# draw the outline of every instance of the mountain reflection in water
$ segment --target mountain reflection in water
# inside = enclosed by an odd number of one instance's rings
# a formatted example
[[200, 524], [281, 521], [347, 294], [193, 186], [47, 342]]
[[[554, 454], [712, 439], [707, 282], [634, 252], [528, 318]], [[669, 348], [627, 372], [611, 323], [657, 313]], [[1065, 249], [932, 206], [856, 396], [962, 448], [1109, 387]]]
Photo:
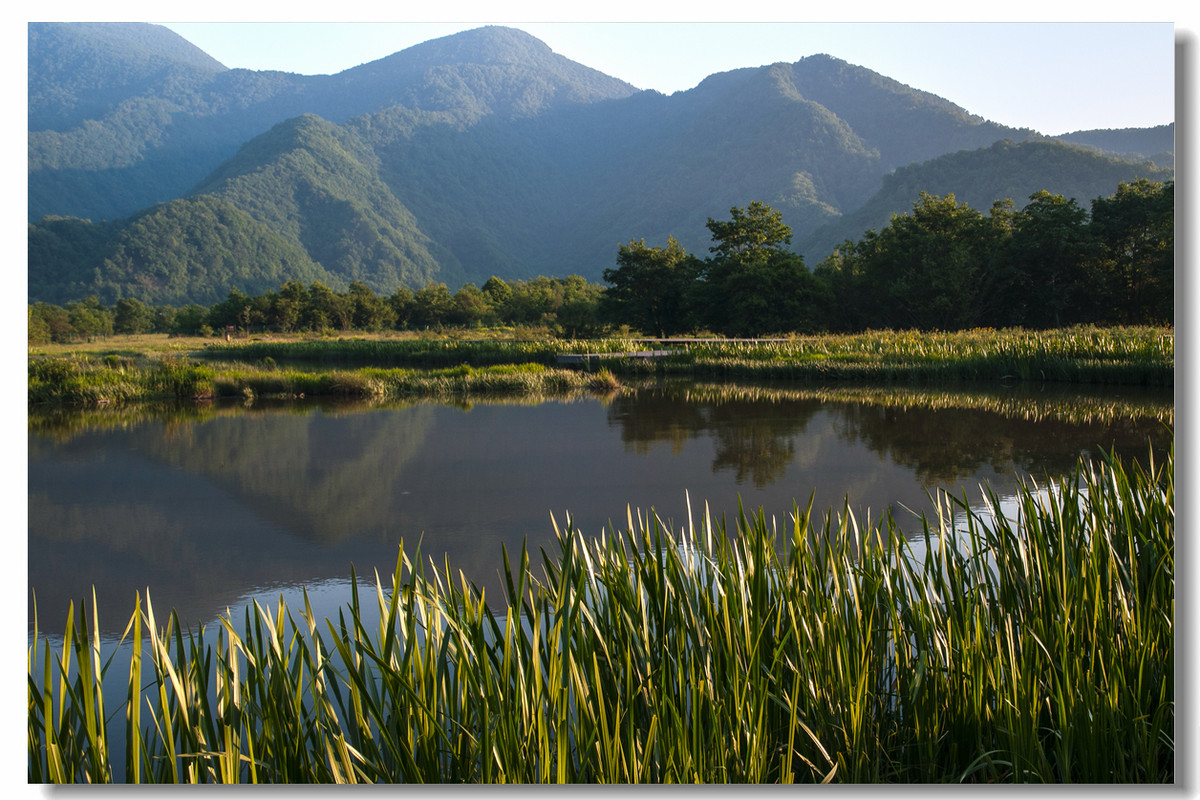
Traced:
[[135, 595], [148, 589], [156, 609], [176, 608], [187, 625], [205, 622], [255, 595], [271, 602], [298, 587], [348, 583], [352, 567], [361, 577], [390, 579], [401, 541], [407, 553], [449, 565], [499, 599], [502, 547], [513, 554], [525, 544], [533, 555], [553, 542], [552, 514], [561, 526], [569, 515], [585, 535], [598, 535], [610, 521], [622, 526], [628, 506], [685, 524], [688, 496], [697, 515], [708, 505], [715, 516], [735, 517], [739, 503], [785, 522], [795, 503], [839, 512], [845, 500], [861, 519], [893, 508], [904, 525], [906, 511], [928, 508], [928, 492], [943, 488], [978, 500], [980, 481], [1008, 493], [1020, 476], [1055, 476], [1072, 468], [1080, 454], [1112, 449], [1139, 458], [1170, 445], [1173, 423], [1173, 401], [1168, 393], [1052, 397], [1015, 390], [948, 398], [928, 391], [904, 396], [683, 385], [650, 387], [605, 398], [579, 397], [520, 403], [491, 402], [454, 406], [430, 402], [391, 407], [292, 403], [132, 412], [31, 412], [29, 432], [29, 577], [41, 631], [61, 632], [68, 603], [97, 595], [103, 633], [117, 636], [133, 609]]

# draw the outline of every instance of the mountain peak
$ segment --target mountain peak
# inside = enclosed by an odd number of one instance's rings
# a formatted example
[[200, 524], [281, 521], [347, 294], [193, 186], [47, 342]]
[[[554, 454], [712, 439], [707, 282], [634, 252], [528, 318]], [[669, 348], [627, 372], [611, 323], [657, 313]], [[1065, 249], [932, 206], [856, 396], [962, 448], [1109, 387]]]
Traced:
[[31, 22], [28, 26], [28, 80], [30, 129], [66, 129], [87, 118], [102, 115], [105, 110], [142, 86], [162, 79], [169, 74], [209, 75], [227, 70], [222, 64], [167, 28], [149, 23], [91, 23]]
[[472, 118], [494, 114], [505, 116], [533, 116], [559, 103], [576, 103], [627, 97], [637, 92], [636, 87], [555, 53], [542, 41], [523, 31], [502, 26], [484, 26], [421, 43], [383, 58], [345, 71], [335, 77], [348, 86], [368, 87], [376, 94], [380, 109], [396, 104], [427, 111], [465, 111]]
[[555, 54], [548, 45], [530, 34], [515, 28], [494, 25], [471, 29], [421, 43], [384, 59], [402, 56], [411, 63], [429, 66], [455, 63], [496, 64], [535, 63], [554, 58]]

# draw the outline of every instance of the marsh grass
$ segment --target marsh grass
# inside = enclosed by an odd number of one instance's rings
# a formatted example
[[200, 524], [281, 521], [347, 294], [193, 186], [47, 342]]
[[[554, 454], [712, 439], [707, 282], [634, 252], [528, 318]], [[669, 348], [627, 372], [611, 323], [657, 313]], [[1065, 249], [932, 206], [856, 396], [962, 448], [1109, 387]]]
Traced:
[[366, 399], [419, 397], [441, 398], [468, 395], [545, 395], [586, 389], [611, 390], [621, 385], [610, 373], [606, 379], [572, 370], [549, 368], [537, 363], [498, 364], [476, 368], [467, 364], [438, 368], [381, 367], [365, 365], [357, 368], [307, 369], [281, 367], [265, 359], [252, 363], [193, 361], [172, 357], [141, 363], [112, 361], [110, 357], [75, 356], [31, 359], [28, 368], [28, 403], [33, 406], [51, 404], [86, 406], [169, 399], [340, 397]]
[[1104, 328], [1088, 326], [1043, 331], [978, 329], [953, 332], [877, 331], [838, 336], [820, 336], [768, 341], [701, 342], [689, 347], [693, 362], [689, 373], [696, 377], [747, 378], [816, 382], [933, 383], [976, 381], [1099, 383], [1173, 386], [1173, 329], [1148, 327]]
[[[200, 631], [183, 631], [173, 613], [160, 623], [147, 597], [136, 606], [124, 636], [133, 655], [125, 697], [105, 697], [97, 629], [74, 608], [58, 649], [34, 636], [29, 652], [28, 751], [30, 782], [103, 782], [118, 774], [133, 782], [1162, 782], [1174, 780], [1174, 532], [1173, 450], [1164, 463], [1080, 462], [1073, 476], [1056, 483], [1022, 488], [1009, 513], [988, 489], [982, 511], [946, 495], [910, 540], [890, 517], [877, 524], [799, 506], [785, 525], [740, 511], [732, 522], [704, 515], [673, 532], [651, 513], [587, 539], [567, 520], [537, 571], [528, 552], [503, 553], [504, 597], [488, 597], [445, 564], [435, 568], [401, 549], [394, 575], [363, 597], [358, 588], [336, 619], [316, 619], [310, 608], [256, 607]], [[124, 740], [125, 764], [110, 764], [110, 733]]]
[[[627, 376], [663, 374], [722, 380], [781, 380], [809, 382], [937, 383], [978, 381], [1098, 383], [1173, 386], [1173, 328], [1144, 327], [1104, 328], [1086, 326], [1045, 331], [978, 329], [954, 332], [870, 331], [859, 334], [813, 336], [763, 340], [688, 339], [656, 341], [655, 347], [669, 350], [672, 354], [660, 360], [606, 359], [606, 365], [616, 374]], [[569, 353], [620, 353], [644, 350], [647, 340], [613, 338], [583, 341], [557, 340], [522, 341], [450, 339], [295, 341], [212, 344], [202, 352], [207, 358], [251, 361], [269, 357], [280, 360], [436, 368], [465, 363], [478, 367], [506, 363], [537, 363], [552, 367], [558, 355]]]
[[[563, 391], [595, 384], [602, 390], [617, 389], [622, 381], [672, 377], [709, 381], [771, 381], [813, 386], [852, 385], [942, 385], [960, 383], [1051, 383], [1174, 386], [1173, 328], [1083, 328], [1048, 331], [980, 330], [949, 333], [885, 332], [772, 340], [669, 340], [655, 345], [669, 354], [657, 359], [621, 358], [615, 355], [645, 350], [646, 340], [612, 339], [582, 341], [425, 338], [385, 339], [308, 339], [210, 344], [188, 356], [177, 351], [138, 351], [125, 348], [94, 351], [31, 351], [28, 369], [29, 403], [98, 404], [171, 397], [258, 396], [292, 397], [324, 395], [355, 397]], [[613, 354], [599, 371], [559, 368], [557, 356], [579, 352]]]

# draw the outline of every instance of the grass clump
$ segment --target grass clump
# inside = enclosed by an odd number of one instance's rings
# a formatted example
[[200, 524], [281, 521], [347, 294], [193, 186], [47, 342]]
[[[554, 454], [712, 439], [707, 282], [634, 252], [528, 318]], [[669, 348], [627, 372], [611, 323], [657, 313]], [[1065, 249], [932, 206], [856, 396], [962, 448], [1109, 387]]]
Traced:
[[[1015, 514], [999, 514], [1000, 498], [984, 493], [992, 512], [946, 497], [910, 540], [892, 519], [860, 525], [848, 511], [821, 517], [798, 507], [787, 526], [740, 513], [732, 525], [706, 516], [673, 532], [651, 513], [589, 540], [567, 523], [537, 573], [527, 552], [504, 556], [504, 597], [490, 599], [447, 566], [434, 569], [402, 552], [390, 582], [378, 580], [370, 598], [356, 591], [336, 619], [316, 619], [311, 610], [256, 607], [239, 624], [226, 616], [212, 630], [182, 631], [173, 613], [161, 628], [148, 599], [134, 611], [125, 634], [133, 655], [124, 697], [104, 697], [99, 641], [80, 616], [71, 616], [59, 654], [35, 640], [29, 655], [28, 754], [30, 782], [138, 782], [1171, 782], [1174, 778], [1174, 530], [1173, 452], [1164, 463], [1081, 462], [1071, 479], [1019, 492]], [[110, 729], [126, 743], [124, 765], [111, 764]]]

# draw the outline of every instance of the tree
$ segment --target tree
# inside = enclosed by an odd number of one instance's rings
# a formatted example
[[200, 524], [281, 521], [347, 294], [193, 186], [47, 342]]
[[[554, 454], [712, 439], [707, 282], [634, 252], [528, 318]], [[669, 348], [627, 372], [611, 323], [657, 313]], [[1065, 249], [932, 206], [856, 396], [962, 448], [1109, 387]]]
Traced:
[[353, 328], [361, 330], [376, 331], [393, 326], [396, 319], [395, 313], [387, 302], [377, 296], [370, 288], [360, 281], [353, 281], [343, 299], [350, 309]]
[[784, 248], [791, 240], [791, 229], [782, 220], [782, 215], [763, 202], [755, 201], [746, 209], [732, 208], [730, 221], [707, 220], [714, 243], [710, 250], [713, 255], [703, 266], [703, 282], [695, 289], [703, 309], [702, 318], [715, 331], [728, 335], [753, 336], [768, 332], [815, 331], [825, 329], [833, 292], [808, 270], [801, 257]]
[[242, 292], [236, 287], [232, 287], [226, 299], [210, 308], [207, 315], [207, 323], [212, 329], [220, 331], [230, 326], [248, 329], [250, 310], [253, 304], [252, 298]]
[[176, 311], [174, 316], [171, 333], [182, 335], [200, 335], [206, 332], [211, 335], [212, 327], [209, 321], [211, 315], [209, 310], [198, 304], [190, 304]]
[[394, 316], [394, 325], [398, 328], [402, 328], [410, 324], [414, 311], [414, 294], [408, 287], [401, 286], [387, 299], [387, 303]]
[[153, 326], [151, 310], [140, 301], [135, 298], [120, 298], [114, 306], [113, 330], [118, 333], [135, 334], [148, 332]]
[[976, 289], [982, 260], [985, 223], [981, 213], [956, 200], [952, 193], [940, 198], [922, 191], [911, 214], [897, 215], [880, 235], [883, 261], [877, 265], [885, 271], [894, 310], [895, 327], [954, 330], [972, 326], [976, 321]]
[[102, 305], [96, 296], [92, 295], [82, 301], [67, 303], [65, 307], [71, 327], [78, 336], [91, 340], [97, 336], [107, 336], [113, 333], [113, 322], [112, 313]]
[[563, 289], [561, 304], [557, 311], [557, 320], [561, 334], [572, 338], [593, 335], [602, 330], [603, 326], [599, 311], [601, 301], [606, 289], [598, 284], [591, 284], [580, 275], [570, 275], [560, 281]]
[[270, 294], [270, 299], [268, 315], [268, 324], [276, 330], [283, 332], [291, 332], [299, 327], [307, 302], [307, 293], [301, 282], [294, 280], [289, 280], [282, 285], [278, 291]]
[[75, 338], [75, 333], [71, 325], [69, 314], [65, 308], [42, 302], [33, 305], [30, 310], [30, 343], [42, 343], [41, 338], [36, 341], [31, 338], [44, 332], [50, 337], [44, 341], [59, 342], [68, 342]]
[[1132, 183], [1120, 183], [1115, 194], [1108, 198], [1096, 198], [1092, 204], [1092, 216], [1089, 228], [1098, 241], [1099, 251], [1092, 270], [1105, 304], [1101, 312], [1106, 321], [1126, 323], [1174, 323], [1174, 182], [1160, 183], [1140, 179]]
[[481, 324], [491, 313], [491, 308], [487, 298], [483, 292], [472, 283], [466, 283], [452, 296], [453, 303], [448, 316], [447, 321], [455, 324], [469, 326]]
[[414, 293], [412, 301], [411, 321], [414, 326], [435, 326], [444, 324], [452, 313], [454, 308], [453, 297], [444, 283], [436, 283], [431, 281], [423, 288]]
[[507, 317], [508, 311], [508, 305], [513, 295], [512, 287], [502, 279], [496, 276], [492, 276], [483, 284], [482, 291], [496, 316], [502, 319]]
[[761, 201], [753, 201], [746, 210], [736, 206], [730, 209], [731, 221], [717, 221], [709, 218], [706, 225], [715, 244], [710, 249], [716, 260], [744, 264], [764, 257], [767, 251], [782, 251], [784, 245], [790, 244], [792, 231], [782, 220], [782, 214]]
[[320, 331], [336, 326], [343, 331], [351, 327], [352, 313], [349, 303], [321, 281], [315, 281], [308, 287], [307, 302], [303, 315], [304, 324], [311, 330]]
[[716, 298], [710, 307], [709, 321], [714, 330], [727, 335], [740, 336], [756, 336], [768, 333], [800, 332], [812, 333], [827, 329], [828, 309], [832, 306], [833, 292], [807, 269], [801, 256], [784, 251], [767, 251], [756, 259], [738, 267], [710, 271], [711, 296]]
[[859, 241], [846, 240], [818, 265], [814, 272], [815, 277], [826, 287], [830, 295], [830, 304], [826, 319], [831, 329], [842, 331], [856, 331], [881, 326], [882, 310], [886, 303], [879, 287], [871, 287], [867, 273], [867, 266], [875, 255], [879, 237], [876, 231], [869, 229]]
[[692, 306], [693, 288], [701, 271], [701, 262], [687, 253], [673, 237], [669, 237], [665, 247], [647, 247], [642, 239], [618, 247], [617, 268], [604, 270], [603, 278], [610, 285], [601, 298], [600, 310], [604, 318], [616, 324], [625, 324], [639, 330], [665, 336], [687, 330], [695, 324]]
[[1012, 235], [1004, 249], [1005, 260], [1014, 273], [1015, 283], [1005, 295], [1005, 305], [1015, 313], [1017, 324], [1041, 329], [1090, 320], [1088, 296], [1094, 288], [1088, 284], [1085, 268], [1091, 243], [1087, 223], [1088, 213], [1075, 202], [1043, 190], [1030, 196], [1030, 202], [1015, 215]]

